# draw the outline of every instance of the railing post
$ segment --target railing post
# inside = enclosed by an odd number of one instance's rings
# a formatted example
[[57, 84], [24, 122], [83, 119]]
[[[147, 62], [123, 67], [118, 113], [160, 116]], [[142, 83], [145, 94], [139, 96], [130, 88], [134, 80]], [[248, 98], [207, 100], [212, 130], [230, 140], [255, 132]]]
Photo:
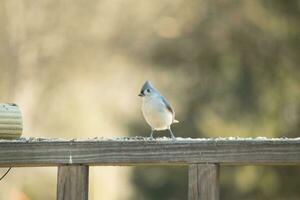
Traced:
[[190, 166], [189, 164], [188, 174], [189, 180], [188, 199], [191, 200], [219, 200], [219, 165], [215, 164], [191, 164]]
[[74, 166], [60, 166], [58, 167], [57, 188], [57, 200], [88, 200], [88, 187], [89, 167], [87, 166], [83, 166], [78, 165]]

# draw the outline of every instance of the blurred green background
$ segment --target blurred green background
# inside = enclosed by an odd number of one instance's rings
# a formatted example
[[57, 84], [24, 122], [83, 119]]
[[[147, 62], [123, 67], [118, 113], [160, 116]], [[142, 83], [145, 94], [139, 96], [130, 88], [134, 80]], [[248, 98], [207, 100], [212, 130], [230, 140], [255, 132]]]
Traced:
[[[149, 135], [150, 129], [143, 119], [140, 109], [140, 100], [137, 96], [144, 80], [150, 80], [168, 99], [176, 110], [177, 118], [181, 123], [173, 126], [174, 134], [181, 137], [223, 137], [230, 136], [253, 137], [259, 136], [274, 137], [300, 137], [300, 0], [239, 1], [235, 0], [202, 1], [192, 0], [140, 1], [134, 0], [123, 1], [119, 0], [86, 1], [80, 0], [46, 0], [42, 1], [26, 0], [1, 0], [0, 8], [0, 102], [14, 102], [20, 105], [24, 118], [24, 136], [76, 138]], [[90, 199], [132, 200], [182, 200], [187, 198], [187, 169], [183, 167], [92, 167], [90, 178]], [[221, 168], [221, 199], [295, 200], [300, 198], [300, 167], [239, 167], [229, 166]], [[55, 199], [56, 183], [56, 168], [14, 168], [11, 172], [0, 184], [0, 199], [15, 200]], [[168, 136], [167, 132], [156, 133], [157, 137]], [[6, 170], [0, 169], [1, 175]]]

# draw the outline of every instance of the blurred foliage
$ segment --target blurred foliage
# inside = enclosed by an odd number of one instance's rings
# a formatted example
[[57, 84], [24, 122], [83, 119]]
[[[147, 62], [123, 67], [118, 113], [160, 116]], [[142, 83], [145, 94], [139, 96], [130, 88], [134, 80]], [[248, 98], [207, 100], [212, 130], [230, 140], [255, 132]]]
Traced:
[[185, 199], [187, 195], [188, 184], [187, 169], [184, 167], [174, 167], [167, 166], [163, 167], [135, 167], [133, 177], [132, 175], [132, 180], [138, 187], [135, 194], [136, 195], [135, 199], [143, 200], [154, 199], [159, 199], [170, 200], [182, 198]]
[[[128, 133], [134, 135], [150, 136], [150, 129], [142, 118], [140, 111], [140, 102], [137, 95], [144, 80], [149, 79], [168, 99], [176, 110], [177, 117], [180, 122], [172, 127], [176, 137], [219, 137], [230, 136], [253, 137], [257, 136], [278, 137], [299, 137], [300, 123], [300, 4], [299, 0], [284, 1], [280, 0], [252, 1], [223, 0], [213, 1], [179, 0], [153, 1], [121, 0], [107, 1], [56, 0], [34, 1], [5, 0], [0, 2], [0, 102], [15, 102], [21, 106], [24, 117], [24, 136], [59, 137], [90, 137], [103, 136], [108, 137]], [[149, 200], [154, 199], [181, 200], [187, 197], [187, 171], [185, 167], [134, 167], [131, 172], [108, 168], [95, 169], [92, 175], [91, 198], [116, 200], [123, 199]], [[221, 168], [221, 199], [285, 199], [290, 200], [299, 199], [300, 193], [297, 187], [300, 183], [296, 176], [300, 171], [295, 167], [230, 167]], [[36, 176], [42, 173], [21, 170], [11, 174], [12, 178], [0, 189], [0, 198], [17, 199], [13, 196], [25, 196], [29, 199], [54, 199], [47, 190], [55, 184], [53, 171], [48, 174], [49, 180], [41, 184]], [[156, 137], [169, 136], [168, 132], [155, 133]], [[11, 193], [13, 197], [9, 198], [7, 193]], [[107, 183], [108, 177], [112, 183]]]
[[[141, 58], [147, 60], [159, 68], [164, 67], [172, 71], [176, 68], [183, 68], [191, 73], [187, 81], [191, 83], [188, 88], [177, 93], [175, 99], [181, 95], [188, 99], [183, 110], [178, 114], [181, 124], [173, 126], [176, 136], [210, 137], [239, 136], [295, 137], [299, 136], [300, 122], [300, 59], [299, 55], [300, 51], [300, 1], [275, 1], [215, 1], [192, 3], [193, 1], [184, 2], [169, 17], [177, 22], [183, 19], [181, 13], [192, 9], [195, 14], [192, 23], [182, 24], [180, 36], [173, 38], [161, 38], [156, 44], [151, 46], [150, 52]], [[293, 167], [221, 167], [221, 199], [299, 199], [300, 193], [297, 187], [300, 183], [293, 175], [300, 173], [299, 168]], [[137, 190], [139, 195], [135, 199], [163, 199], [186, 199], [186, 195], [183, 191], [181, 182], [174, 188], [174, 174], [182, 177], [186, 176], [186, 171], [179, 170], [176, 172], [163, 169], [156, 169], [158, 174], [163, 172], [164, 176], [157, 177], [156, 181], [151, 180], [151, 185], [144, 185], [140, 182], [149, 182], [144, 169], [136, 168], [133, 174]], [[168, 191], [171, 187], [175, 193], [163, 196], [159, 191]], [[145, 130], [135, 124], [132, 129]], [[156, 188], [156, 184], [165, 183], [160, 188]], [[177, 80], [173, 80], [174, 88]], [[151, 191], [150, 195], [143, 191]], [[172, 26], [171, 21], [168, 26]], [[154, 198], [153, 194], [158, 194]]]

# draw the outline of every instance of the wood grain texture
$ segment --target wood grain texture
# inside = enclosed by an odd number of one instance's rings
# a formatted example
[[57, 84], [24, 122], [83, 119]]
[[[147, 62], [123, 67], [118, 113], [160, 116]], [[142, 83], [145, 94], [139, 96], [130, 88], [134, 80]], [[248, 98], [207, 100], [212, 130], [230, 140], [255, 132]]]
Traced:
[[88, 187], [89, 171], [89, 167], [87, 166], [83, 166], [77, 165], [79, 166], [59, 166], [58, 168], [57, 185], [57, 200], [88, 200]]
[[267, 164], [290, 165], [300, 165], [300, 139], [266, 139], [262, 140], [256, 139], [238, 139], [234, 140], [222, 139], [183, 139], [174, 141], [169, 139], [159, 140], [130, 139], [124, 140], [119, 139], [115, 140], [83, 140], [79, 141], [69, 140], [51, 140], [34, 138], [29, 140], [22, 139], [18, 140], [0, 140], [0, 166], [55, 166], [65, 164], [105, 165], [174, 165], [172, 164], [186, 165], [196, 163], [215, 163], [236, 165], [240, 164], [245, 165], [263, 165]]
[[188, 199], [191, 200], [218, 200], [219, 198], [219, 166], [216, 164], [192, 164], [190, 165], [189, 166], [189, 188]]
[[0, 103], [0, 138], [11, 139], [19, 138], [21, 136], [22, 132], [22, 118], [21, 113], [19, 107], [15, 104], [6, 104]]

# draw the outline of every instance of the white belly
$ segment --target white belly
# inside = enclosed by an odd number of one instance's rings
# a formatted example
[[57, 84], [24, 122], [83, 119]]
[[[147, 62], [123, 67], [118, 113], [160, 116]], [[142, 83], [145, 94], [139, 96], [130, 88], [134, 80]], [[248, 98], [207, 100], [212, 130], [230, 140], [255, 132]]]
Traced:
[[171, 125], [173, 120], [173, 116], [171, 112], [166, 108], [163, 102], [155, 97], [149, 97], [147, 98], [143, 98], [142, 110], [143, 114], [144, 117], [148, 124], [155, 130], [163, 130], [168, 129], [170, 125]]

